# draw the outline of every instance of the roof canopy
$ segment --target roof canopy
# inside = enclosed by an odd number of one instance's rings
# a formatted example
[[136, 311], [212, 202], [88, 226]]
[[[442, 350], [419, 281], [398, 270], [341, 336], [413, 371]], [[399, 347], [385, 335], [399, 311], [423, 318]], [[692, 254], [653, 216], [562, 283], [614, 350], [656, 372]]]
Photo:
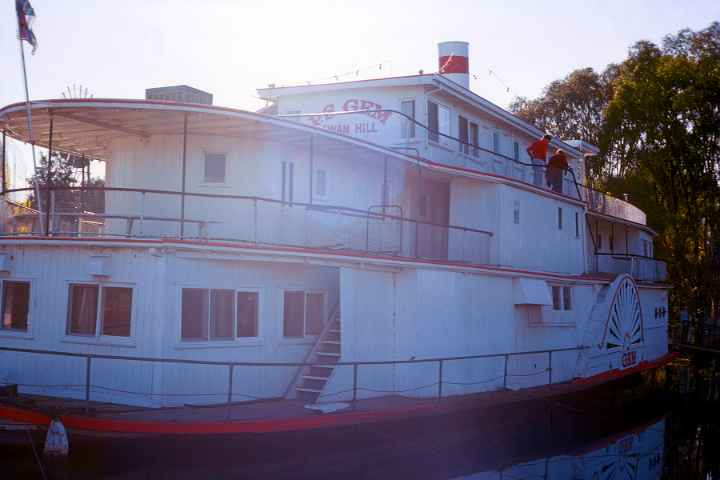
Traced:
[[[407, 156], [379, 146], [288, 120], [235, 109], [203, 105], [147, 100], [86, 99], [31, 101], [33, 138], [35, 144], [47, 148], [50, 143], [50, 127], [52, 122], [52, 150], [85, 155], [93, 158], [110, 160], [110, 145], [113, 140], [126, 137], [146, 138], [153, 135], [174, 134], [183, 135], [186, 118], [188, 135], [217, 135], [246, 138], [271, 142], [292, 143], [307, 146], [311, 135], [315, 136], [316, 146], [326, 152], [351, 153], [355, 156], [368, 155], [372, 156], [387, 155], [403, 158]], [[12, 137], [25, 142], [30, 142], [27, 124], [27, 108], [25, 102], [10, 105], [0, 109], [0, 129], [4, 130]]]

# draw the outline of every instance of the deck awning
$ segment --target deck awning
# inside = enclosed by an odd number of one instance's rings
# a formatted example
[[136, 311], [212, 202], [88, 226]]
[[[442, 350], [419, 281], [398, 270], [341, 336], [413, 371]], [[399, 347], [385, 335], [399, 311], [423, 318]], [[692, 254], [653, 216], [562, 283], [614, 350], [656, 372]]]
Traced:
[[213, 106], [152, 100], [104, 99], [58, 99], [31, 102], [33, 139], [29, 138], [27, 122], [27, 108], [24, 102], [13, 104], [0, 109], [0, 129], [15, 139], [45, 147], [49, 147], [51, 119], [53, 128], [52, 143], [53, 150], [82, 155], [109, 161], [111, 144], [115, 139], [131, 137], [143, 139], [155, 135], [183, 135], [186, 116], [189, 135], [218, 135], [301, 145], [306, 146], [313, 135], [316, 148], [330, 153], [351, 154], [357, 159], [365, 155], [407, 157], [382, 147], [289, 120], [242, 110]]
[[513, 303], [516, 305], [552, 305], [552, 300], [550, 292], [550, 288], [546, 281], [537, 279], [521, 278], [515, 278], [513, 281]]

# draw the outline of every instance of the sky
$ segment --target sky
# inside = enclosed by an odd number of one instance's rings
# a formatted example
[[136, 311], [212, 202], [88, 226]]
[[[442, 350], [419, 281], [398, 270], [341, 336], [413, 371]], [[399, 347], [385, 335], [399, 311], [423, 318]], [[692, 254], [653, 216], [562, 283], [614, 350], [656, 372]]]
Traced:
[[[27, 55], [31, 99], [58, 98], [69, 86], [82, 85], [96, 98], [143, 98], [146, 87], [187, 84], [213, 93], [215, 105], [256, 110], [265, 103], [256, 97], [256, 89], [272, 83], [280, 85], [333, 81], [335, 75], [360, 70], [360, 75], [344, 76], [341, 80], [437, 71], [437, 42], [459, 40], [470, 42], [471, 90], [505, 108], [515, 96], [537, 97], [547, 84], [578, 68], [591, 67], [601, 71], [608, 63], [623, 61], [631, 44], [642, 39], [656, 42], [682, 28], [702, 29], [720, 17], [720, 0], [698, 0], [512, 1], [476, 0], [432, 1], [356, 0], [348, 1], [140, 0], [30, 0], [37, 14], [34, 30], [40, 44], [35, 55]], [[0, 106], [24, 100], [24, 94], [13, 0], [0, 0]]]

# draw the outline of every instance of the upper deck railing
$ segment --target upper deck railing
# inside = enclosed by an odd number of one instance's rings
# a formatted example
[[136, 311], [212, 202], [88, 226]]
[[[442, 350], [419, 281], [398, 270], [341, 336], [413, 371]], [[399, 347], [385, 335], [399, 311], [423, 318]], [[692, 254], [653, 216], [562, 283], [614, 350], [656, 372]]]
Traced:
[[[450, 135], [433, 129], [400, 111], [389, 109], [367, 109], [361, 110], [280, 115], [280, 117], [292, 119], [328, 119], [339, 116], [344, 117], [348, 116], [362, 118], [384, 114], [389, 119], [395, 117], [395, 124], [388, 124], [399, 135], [388, 138], [390, 148], [421, 157], [416, 141], [421, 141], [423, 147], [433, 148], [438, 158], [452, 166], [460, 166], [484, 173], [500, 175], [548, 190], [552, 190], [546, 181], [547, 166], [524, 162], [517, 158]], [[562, 187], [558, 193], [584, 202], [591, 211], [645, 225], [647, 216], [642, 210], [628, 202], [584, 184], [576, 178], [575, 173], [571, 168], [563, 172]], [[409, 132], [409, 125], [424, 131], [423, 136], [416, 133], [411, 137], [400, 138], [399, 132]], [[535, 183], [536, 171], [540, 171], [541, 182]], [[336, 128], [327, 128], [332, 131], [343, 132]], [[322, 128], [326, 128], [319, 122], [313, 122]]]
[[[270, 246], [274, 245], [371, 254], [379, 256], [450, 261], [490, 265], [490, 242], [493, 232], [461, 226], [433, 223], [407, 218], [399, 205], [375, 205], [366, 210], [322, 204], [283, 201], [255, 196], [182, 192], [166, 190], [104, 187], [54, 187], [41, 189], [41, 197], [51, 200], [41, 210], [9, 215], [2, 226], [2, 236], [46, 236], [98, 238], [106, 237], [140, 239], [176, 238]], [[86, 191], [103, 192], [106, 209], [102, 212], [86, 211], [81, 201], [72, 208], [58, 206], [73, 202], [62, 202], [60, 196]], [[9, 190], [5, 193], [30, 192], [30, 188]]]

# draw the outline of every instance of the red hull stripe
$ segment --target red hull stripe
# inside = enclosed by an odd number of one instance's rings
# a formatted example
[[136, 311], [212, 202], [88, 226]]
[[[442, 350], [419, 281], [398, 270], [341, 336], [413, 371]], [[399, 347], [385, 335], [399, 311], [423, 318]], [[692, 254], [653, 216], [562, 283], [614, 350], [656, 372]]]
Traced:
[[[167, 422], [119, 420], [68, 415], [59, 417], [66, 428], [85, 431], [113, 433], [154, 434], [217, 434], [240, 433], [263, 433], [345, 426], [356, 424], [396, 420], [419, 416], [434, 415], [473, 407], [474, 401], [461, 401], [443, 403], [431, 402], [409, 407], [401, 407], [378, 410], [280, 419], [245, 421], [175, 423]], [[649, 370], [662, 366], [674, 358], [677, 354], [668, 354], [653, 362], [642, 362], [635, 367], [623, 370], [615, 370], [584, 379], [575, 380], [571, 385], [585, 385], [600, 384], [642, 371]], [[0, 417], [13, 421], [45, 426], [49, 424], [51, 417], [40, 412], [7, 406], [0, 406]]]
[[462, 73], [467, 74], [469, 71], [469, 63], [467, 57], [452, 55], [454, 56], [443, 56], [439, 58], [439, 73], [443, 74], [454, 73]]

